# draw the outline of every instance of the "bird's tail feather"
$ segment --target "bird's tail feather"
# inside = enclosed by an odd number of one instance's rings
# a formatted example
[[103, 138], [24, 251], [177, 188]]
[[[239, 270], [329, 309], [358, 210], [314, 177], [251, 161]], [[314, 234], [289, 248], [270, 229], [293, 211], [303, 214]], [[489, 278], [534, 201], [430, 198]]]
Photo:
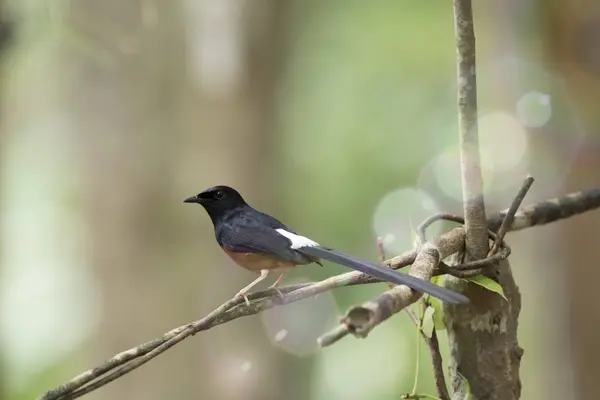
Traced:
[[312, 256], [322, 258], [327, 260], [364, 273], [373, 277], [400, 285], [405, 285], [416, 291], [427, 293], [445, 302], [455, 304], [464, 303], [468, 303], [469, 299], [465, 296], [459, 293], [424, 280], [397, 271], [389, 268], [366, 261], [360, 260], [351, 256], [333, 250], [314, 246], [316, 247], [304, 247], [296, 250], [302, 253]]

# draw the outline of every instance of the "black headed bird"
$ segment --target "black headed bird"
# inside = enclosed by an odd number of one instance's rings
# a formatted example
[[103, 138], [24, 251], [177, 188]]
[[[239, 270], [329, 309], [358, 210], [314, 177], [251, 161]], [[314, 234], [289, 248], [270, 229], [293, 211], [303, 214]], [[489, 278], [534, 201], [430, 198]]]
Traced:
[[251, 207], [234, 188], [226, 186], [216, 186], [207, 189], [196, 195], [185, 199], [184, 203], [199, 203], [205, 208], [213, 223], [216, 239], [221, 248], [239, 265], [248, 270], [261, 273], [259, 277], [238, 292], [237, 296], [242, 296], [248, 304], [247, 294], [251, 288], [266, 278], [270, 272], [278, 272], [279, 276], [271, 288], [276, 288], [288, 271], [295, 266], [319, 262], [323, 259], [351, 268], [381, 280], [407, 286], [414, 290], [429, 294], [443, 301], [455, 304], [469, 302], [468, 298], [461, 294], [451, 290], [377, 264], [362, 260], [322, 246], [307, 237], [301, 236], [276, 219]]

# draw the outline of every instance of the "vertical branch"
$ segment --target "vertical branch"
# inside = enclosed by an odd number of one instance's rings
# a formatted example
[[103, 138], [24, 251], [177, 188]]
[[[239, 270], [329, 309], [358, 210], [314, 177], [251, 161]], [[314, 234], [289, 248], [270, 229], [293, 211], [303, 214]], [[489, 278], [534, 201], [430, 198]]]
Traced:
[[459, 141], [461, 156], [461, 171], [463, 194], [463, 208], [465, 220], [467, 256], [471, 259], [480, 259], [486, 256], [488, 249], [488, 241], [486, 231], [486, 223], [485, 208], [483, 198], [483, 182], [481, 174], [477, 118], [476, 54], [474, 29], [471, 0], [453, 0], [456, 43], [457, 49], [457, 97], [459, 117]]
[[[451, 353], [450, 365], [450, 375], [454, 394], [464, 393], [468, 382], [473, 398], [496, 400], [514, 400], [520, 398], [521, 386], [519, 374], [520, 361], [523, 351], [518, 345], [517, 334], [518, 318], [521, 306], [519, 290], [514, 281], [508, 261], [504, 260], [497, 267], [497, 279], [503, 288], [508, 301], [479, 287], [468, 286], [468, 293], [473, 302], [470, 307], [445, 307], [445, 319]], [[461, 170], [466, 237], [466, 261], [484, 258], [488, 251], [488, 240], [485, 229], [486, 218], [483, 197], [483, 183], [481, 172], [477, 123], [476, 51], [471, 0], [453, 0], [457, 54], [457, 95], [459, 118], [459, 139], [461, 155]]]

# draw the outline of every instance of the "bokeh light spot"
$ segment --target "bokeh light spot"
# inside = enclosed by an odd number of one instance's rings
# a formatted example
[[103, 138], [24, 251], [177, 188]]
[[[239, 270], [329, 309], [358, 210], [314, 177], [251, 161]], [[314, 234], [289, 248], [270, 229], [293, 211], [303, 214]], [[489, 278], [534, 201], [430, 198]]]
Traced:
[[282, 342], [280, 341], [284, 340], [288, 333], [288, 331], [284, 329], [283, 329], [276, 333], [274, 340], [277, 342]]
[[[414, 235], [413, 231], [423, 220], [432, 214], [439, 212], [435, 200], [427, 193], [418, 189], [408, 187], [396, 190], [389, 193], [384, 196], [376, 207], [373, 218], [373, 228], [377, 236], [382, 238], [383, 244], [386, 250], [394, 254], [405, 250], [413, 246]], [[435, 235], [440, 232], [433, 232], [438, 226], [433, 226], [430, 234]]]
[[523, 126], [537, 128], [541, 127], [549, 121], [552, 115], [552, 107], [550, 95], [536, 91], [532, 91], [525, 94], [517, 101], [516, 108], [517, 117], [519, 121]]
[[246, 372], [250, 371], [252, 367], [252, 363], [249, 361], [245, 361], [241, 364], [240, 368], [242, 372]]
[[221, 352], [218, 358], [214, 359], [214, 363], [211, 368], [211, 373], [214, 374], [216, 386], [219, 388], [220, 392], [228, 398], [233, 398], [240, 393], [242, 393], [254, 390], [262, 378], [260, 360], [262, 359], [261, 355], [251, 350], [238, 349], [233, 351]]
[[483, 115], [479, 119], [479, 130], [481, 157], [481, 165], [485, 172], [492, 173], [504, 172], [513, 169], [522, 161], [528, 147], [527, 132], [515, 117], [505, 112], [494, 112]]
[[431, 160], [431, 169], [437, 186], [444, 194], [450, 198], [458, 200], [462, 199], [462, 193], [460, 169], [460, 156], [458, 148], [454, 147], [450, 147]]
[[[300, 356], [308, 355], [318, 350], [317, 338], [333, 324], [337, 321], [338, 310], [331, 292], [327, 292], [314, 297], [291, 303], [283, 307], [277, 307], [266, 311], [261, 314], [261, 319], [268, 336], [274, 345], [290, 353]], [[299, 280], [285, 282], [289, 284], [309, 282], [310, 280], [304, 278]]]

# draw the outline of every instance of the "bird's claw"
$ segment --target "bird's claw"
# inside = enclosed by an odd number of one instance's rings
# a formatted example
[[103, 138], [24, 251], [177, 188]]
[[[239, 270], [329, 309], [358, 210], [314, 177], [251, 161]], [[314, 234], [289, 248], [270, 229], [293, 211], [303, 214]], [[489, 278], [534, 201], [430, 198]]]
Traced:
[[238, 292], [235, 297], [242, 297], [244, 300], [246, 305], [249, 306], [250, 306], [250, 302], [248, 298], [245, 293], [241, 292]]
[[282, 300], [284, 297], [284, 295], [279, 288], [275, 287], [271, 288], [274, 289], [277, 293]]
[[281, 291], [277, 286], [278, 281], [276, 283], [268, 287], [268, 289], [270, 289], [275, 290], [281, 299], [285, 298], [284, 297], [283, 293]]

